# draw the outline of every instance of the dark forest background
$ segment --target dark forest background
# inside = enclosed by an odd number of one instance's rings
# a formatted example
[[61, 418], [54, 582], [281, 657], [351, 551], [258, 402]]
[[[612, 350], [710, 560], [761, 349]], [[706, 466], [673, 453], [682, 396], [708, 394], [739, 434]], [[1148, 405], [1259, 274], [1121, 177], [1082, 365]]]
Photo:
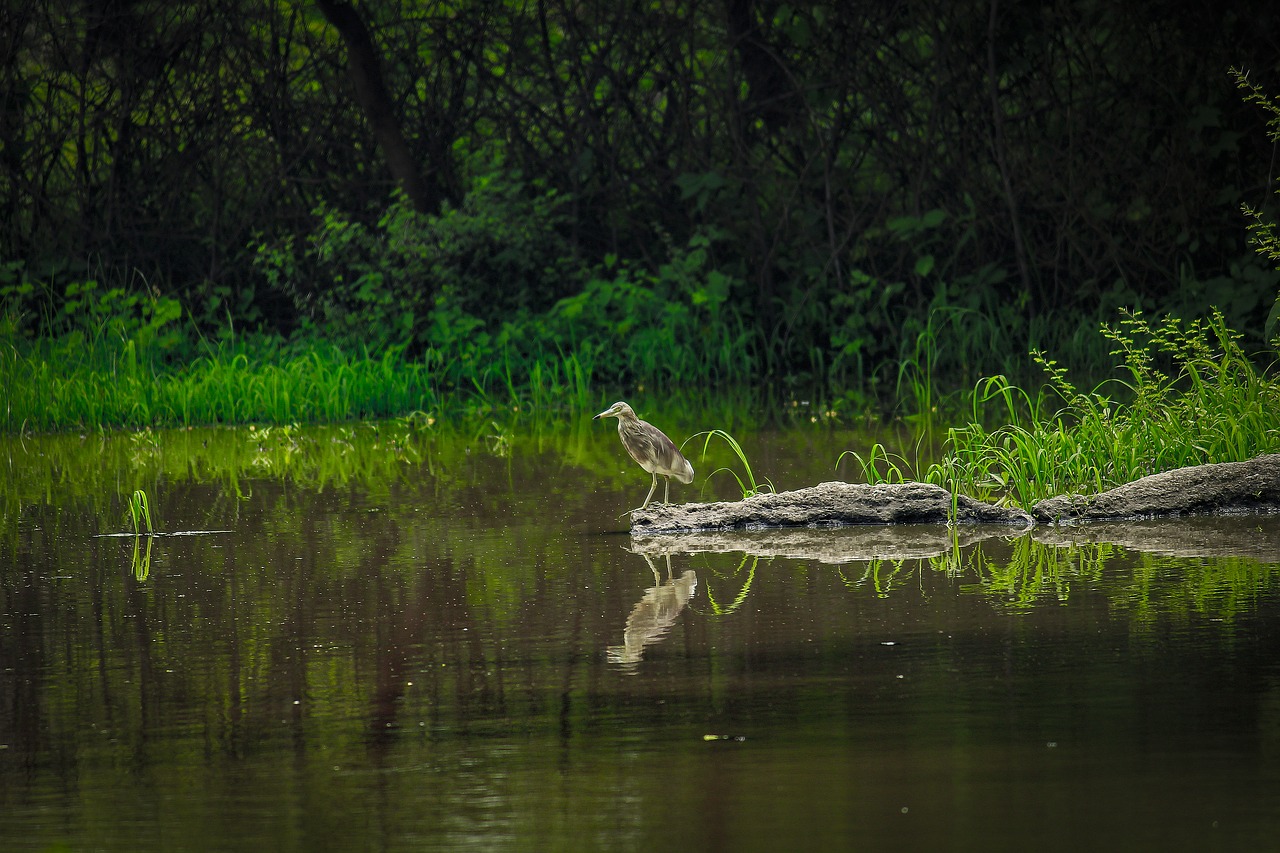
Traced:
[[561, 0], [384, 3], [113, 0], [5, 0], [0, 16], [0, 276], [12, 330], [29, 338], [58, 334], [88, 304], [173, 318], [200, 336], [250, 333], [458, 360], [514, 359], [526, 371], [546, 352], [585, 352], [596, 380], [662, 383], [744, 377], [862, 389], [927, 335], [947, 340], [956, 374], [997, 370], [1035, 345], [1070, 349], [1122, 306], [1201, 317], [1214, 305], [1258, 348], [1277, 293], [1277, 272], [1250, 248], [1241, 203], [1265, 207], [1280, 164], [1259, 109], [1243, 101], [1232, 68], [1272, 91], [1280, 90], [1280, 4], [1263, 0], [1223, 3], [967, 0], [604, 2]]

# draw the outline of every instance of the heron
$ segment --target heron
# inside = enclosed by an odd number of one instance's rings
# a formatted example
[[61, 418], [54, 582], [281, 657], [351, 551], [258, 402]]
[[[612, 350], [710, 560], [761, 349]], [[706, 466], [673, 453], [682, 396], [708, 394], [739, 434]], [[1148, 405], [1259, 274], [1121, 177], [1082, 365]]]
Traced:
[[606, 410], [594, 416], [593, 420], [608, 417], [617, 417], [619, 436], [624, 447], [632, 458], [646, 471], [651, 473], [653, 478], [651, 488], [640, 510], [648, 506], [656, 488], [658, 475], [665, 476], [664, 504], [668, 502], [670, 480], [673, 476], [683, 484], [692, 483], [695, 471], [670, 438], [657, 428], [637, 417], [633, 409], [626, 402], [618, 401]]

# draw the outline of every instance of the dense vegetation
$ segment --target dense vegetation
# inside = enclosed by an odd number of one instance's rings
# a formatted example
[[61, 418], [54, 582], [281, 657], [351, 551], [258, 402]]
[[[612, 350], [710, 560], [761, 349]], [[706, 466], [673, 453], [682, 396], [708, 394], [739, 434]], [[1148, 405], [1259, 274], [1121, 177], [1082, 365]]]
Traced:
[[650, 4], [473, 2], [291, 3], [37, 0], [0, 9], [5, 120], [0, 125], [0, 292], [3, 296], [4, 427], [348, 417], [433, 409], [465, 397], [542, 405], [597, 389], [757, 387], [823, 396], [836, 411], [865, 409], [896, 398], [905, 377], [969, 388], [981, 375], [1019, 375], [1033, 346], [1088, 368], [1106, 364], [1096, 328], [1120, 307], [1204, 318], [1215, 305], [1251, 354], [1264, 347], [1278, 292], [1274, 265], [1247, 246], [1247, 224], [1272, 222], [1265, 94], [1241, 100], [1228, 68], [1246, 68], [1264, 86], [1280, 81], [1275, 4], [1254, 0], [1222, 8], [1083, 0], [1046, 5], [952, 2], [782, 4], [760, 0]]
[[[1044, 392], [1034, 396], [996, 376], [980, 384], [969, 425], [949, 430], [946, 456], [927, 473], [930, 479], [967, 494], [1005, 495], [1023, 507], [1057, 494], [1099, 492], [1153, 473], [1207, 462], [1245, 461], [1261, 453], [1280, 451], [1280, 380], [1257, 370], [1219, 313], [1206, 321], [1183, 322], [1171, 317], [1154, 326], [1142, 316], [1128, 315], [1102, 329], [1120, 361], [1119, 375], [1086, 392], [1076, 387], [1063, 367], [1036, 353], [1050, 380]], [[981, 408], [994, 403], [1000, 411], [993, 417]], [[990, 430], [983, 424], [998, 422], [1003, 425]]]

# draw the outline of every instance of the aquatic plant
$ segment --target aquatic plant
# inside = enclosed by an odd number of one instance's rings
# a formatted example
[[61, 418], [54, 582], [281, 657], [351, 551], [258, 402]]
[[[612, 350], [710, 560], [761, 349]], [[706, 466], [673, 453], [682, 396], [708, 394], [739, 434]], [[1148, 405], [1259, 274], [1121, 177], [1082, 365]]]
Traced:
[[[1118, 323], [1102, 323], [1101, 334], [1112, 343], [1120, 374], [1083, 393], [1067, 378], [1067, 370], [1042, 353], [1034, 351], [1033, 358], [1049, 376], [1046, 387], [1034, 396], [999, 376], [980, 381], [971, 396], [972, 412], [969, 424], [948, 431], [944, 459], [928, 468], [926, 479], [952, 489], [987, 497], [999, 494], [1024, 507], [1051, 495], [1077, 491], [1099, 491], [1157, 472], [1188, 465], [1241, 460], [1280, 449], [1280, 381], [1256, 367], [1240, 347], [1240, 339], [1217, 310], [1208, 318], [1185, 323], [1172, 316], [1152, 325], [1139, 311], [1124, 311]], [[987, 429], [989, 403], [998, 403], [1003, 426]], [[1056, 397], [1062, 407], [1050, 409]]]
[[858, 465], [863, 478], [868, 484], [893, 483], [902, 483], [910, 479], [909, 473], [912, 469], [906, 459], [899, 454], [891, 452], [881, 442], [876, 442], [871, 445], [866, 458], [854, 450], [843, 451], [838, 458], [836, 464], [837, 469], [846, 456], [852, 458]]
[[[143, 582], [149, 578], [152, 561], [152, 548], [154, 541], [154, 537], [149, 535], [145, 537], [139, 536], [133, 536], [133, 545], [131, 559], [131, 571], [136, 581]], [[144, 537], [146, 541], [144, 549], [141, 542]]]
[[708, 449], [713, 438], [719, 438], [727, 445], [744, 468], [742, 476], [727, 466], [716, 468], [707, 478], [707, 482], [719, 472], [726, 472], [733, 477], [744, 499], [766, 492], [776, 491], [773, 486], [767, 479], [762, 483], [757, 481], [745, 452], [735, 438], [724, 430], [714, 429], [697, 433], [687, 440], [692, 441], [698, 437], [705, 436], [701, 459], [706, 459]]
[[146, 535], [150, 536], [154, 534], [149, 498], [145, 490], [137, 488], [130, 496], [127, 502], [127, 507], [135, 535], [142, 535], [144, 526]]
[[[155, 534], [148, 495], [144, 489], [136, 489], [130, 495], [126, 503], [128, 515], [131, 520], [134, 534], [131, 558], [131, 571], [135, 579], [140, 582], [144, 581], [149, 577], [152, 557], [152, 547]], [[141, 544], [142, 538], [146, 538], [145, 551]]]
[[490, 453], [498, 457], [507, 457], [511, 456], [512, 440], [512, 434], [496, 421], [490, 421], [491, 432], [484, 434], [484, 441]]

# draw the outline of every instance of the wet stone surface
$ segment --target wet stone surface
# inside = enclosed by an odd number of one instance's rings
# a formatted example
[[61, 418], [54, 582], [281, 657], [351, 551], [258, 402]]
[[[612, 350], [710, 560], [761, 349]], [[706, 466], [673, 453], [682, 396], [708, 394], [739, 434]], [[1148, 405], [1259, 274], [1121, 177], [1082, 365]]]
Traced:
[[740, 500], [704, 504], [652, 505], [632, 512], [632, 532], [640, 535], [667, 532], [788, 527], [894, 524], [945, 524], [952, 520], [960, 524], [999, 524], [1026, 527], [1032, 524], [1031, 516], [1018, 508], [994, 506], [962, 496], [955, 499], [942, 487], [918, 482], [875, 485], [828, 482], [813, 487], [784, 492], [760, 494]]
[[1096, 495], [1067, 495], [1040, 501], [1029, 513], [1017, 508], [985, 503], [963, 495], [953, 496], [939, 486], [917, 482], [872, 485], [831, 482], [792, 491], [760, 494], [737, 501], [670, 505], [654, 504], [631, 512], [632, 533], [639, 536], [696, 531], [748, 530], [770, 528], [911, 524], [990, 524], [1029, 527], [1036, 523], [1053, 524], [1205, 514], [1228, 514], [1280, 512], [1280, 453], [1238, 463], [1223, 463], [1189, 467], [1152, 475]]

